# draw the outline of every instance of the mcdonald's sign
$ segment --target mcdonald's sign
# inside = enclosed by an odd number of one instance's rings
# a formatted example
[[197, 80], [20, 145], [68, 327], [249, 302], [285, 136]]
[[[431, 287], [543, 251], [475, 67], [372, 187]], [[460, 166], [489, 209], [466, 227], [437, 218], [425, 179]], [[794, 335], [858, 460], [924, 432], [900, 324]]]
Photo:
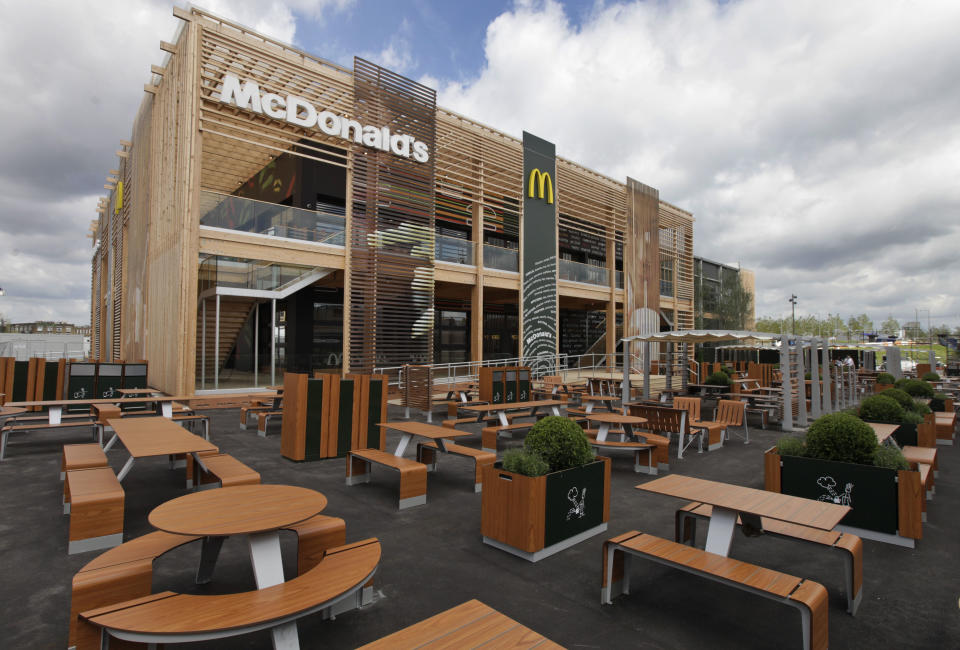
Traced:
[[528, 179], [528, 197], [533, 198], [546, 199], [546, 204], [554, 204], [552, 179], [549, 172], [541, 172], [539, 168], [534, 168], [530, 173]]

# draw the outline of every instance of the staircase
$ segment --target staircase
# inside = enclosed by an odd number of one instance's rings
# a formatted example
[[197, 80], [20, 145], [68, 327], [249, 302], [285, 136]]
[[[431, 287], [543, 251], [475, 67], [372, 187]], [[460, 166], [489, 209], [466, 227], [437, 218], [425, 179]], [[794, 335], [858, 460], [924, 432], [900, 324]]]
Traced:
[[[220, 304], [220, 337], [217, 358], [212, 358], [216, 333], [216, 323], [215, 300], [207, 300], [206, 327], [206, 377], [208, 382], [213, 382], [215, 363], [219, 364], [219, 369], [223, 371], [223, 366], [236, 344], [239, 333], [250, 318], [257, 300], [252, 298], [228, 296], [222, 296]], [[197, 320], [196, 359], [196, 376], [199, 380], [203, 372], [203, 319], [199, 316]]]

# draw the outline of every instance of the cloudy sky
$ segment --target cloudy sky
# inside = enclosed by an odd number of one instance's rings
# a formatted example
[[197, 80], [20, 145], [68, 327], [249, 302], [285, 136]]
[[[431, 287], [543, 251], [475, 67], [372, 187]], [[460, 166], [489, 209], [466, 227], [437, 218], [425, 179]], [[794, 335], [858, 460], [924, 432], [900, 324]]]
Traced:
[[[866, 313], [877, 322], [891, 315], [903, 321], [928, 310], [934, 323], [960, 324], [960, 156], [960, 3], [955, 0], [849, 0], [828, 2], [785, 0], [608, 2], [393, 0], [206, 0], [197, 4], [315, 54], [350, 66], [356, 53], [439, 89], [439, 103], [518, 137], [524, 129], [557, 143], [558, 153], [621, 180], [629, 175], [659, 189], [661, 198], [694, 212], [696, 254], [756, 270], [758, 315], [788, 315], [790, 293], [799, 295], [798, 313]], [[0, 82], [8, 97], [0, 106], [0, 275], [0, 313], [13, 322], [47, 318], [89, 323], [90, 241], [84, 237], [121, 139], [127, 139], [151, 64], [162, 62], [159, 40], [172, 40], [177, 24], [170, 0], [0, 1]]]

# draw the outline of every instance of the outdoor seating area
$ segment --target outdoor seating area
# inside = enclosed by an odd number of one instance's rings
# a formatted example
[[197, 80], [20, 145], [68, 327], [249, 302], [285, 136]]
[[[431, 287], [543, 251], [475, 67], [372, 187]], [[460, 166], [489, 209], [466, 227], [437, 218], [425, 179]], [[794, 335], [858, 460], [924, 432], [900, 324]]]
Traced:
[[[847, 501], [794, 497], [771, 483], [771, 452], [784, 433], [773, 429], [753, 430], [751, 444], [733, 444], [723, 429], [744, 430], [743, 401], [721, 399], [713, 420], [701, 419], [699, 397], [622, 405], [610, 386], [604, 399], [591, 399], [586, 384], [558, 399], [491, 404], [457, 398], [457, 418], [441, 427], [427, 422], [426, 414], [391, 405], [377, 435], [357, 436], [334, 457], [299, 463], [284, 457], [281, 436], [252, 436], [240, 426], [239, 408], [208, 409], [209, 441], [163, 416], [90, 412], [108, 434], [104, 446], [55, 427], [19, 442], [0, 473], [0, 489], [21, 498], [2, 503], [4, 521], [24, 532], [20, 552], [25, 561], [12, 569], [6, 590], [53, 594], [33, 609], [11, 601], [13, 617], [42, 616], [40, 627], [0, 624], [15, 645], [98, 647], [103, 639], [169, 644], [190, 638], [199, 647], [410, 647], [427, 642], [452, 644], [463, 635], [497, 645], [497, 639], [516, 639], [518, 647], [569, 647], [586, 644], [619, 647], [634, 644], [634, 628], [642, 624], [646, 641], [657, 647], [861, 647], [863, 643], [933, 645], [960, 633], [951, 611], [952, 584], [924, 578], [952, 559], [958, 526], [951, 514], [960, 500], [954, 447], [933, 439], [946, 418], [931, 413], [918, 428], [919, 445], [901, 445], [922, 492], [913, 511], [932, 525], [908, 549], [837, 525], [852, 511]], [[501, 505], [517, 495], [498, 459], [527, 445], [528, 432], [547, 416], [583, 423], [607, 488], [585, 477], [581, 495], [563, 499], [567, 520], [593, 512], [567, 542], [548, 523], [538, 533], [515, 528]], [[888, 616], [892, 608], [913, 608], [920, 601], [928, 624], [903, 628]], [[870, 423], [879, 444], [905, 436], [896, 425]], [[327, 436], [338, 440], [357, 423], [328, 422]], [[283, 403], [254, 395], [249, 411]], [[42, 505], [60, 497], [66, 517]], [[689, 626], [688, 611], [707, 617], [697, 626]], [[530, 392], [553, 398], [550, 386]], [[715, 430], [713, 452], [705, 440]], [[704, 437], [701, 454], [691, 445]]]

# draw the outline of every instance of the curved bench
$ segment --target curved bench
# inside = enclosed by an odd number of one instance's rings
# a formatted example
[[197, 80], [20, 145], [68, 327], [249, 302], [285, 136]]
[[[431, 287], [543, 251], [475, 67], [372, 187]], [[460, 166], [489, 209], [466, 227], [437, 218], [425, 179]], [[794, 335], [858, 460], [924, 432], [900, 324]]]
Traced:
[[[69, 642], [70, 647], [99, 647], [100, 631], [88, 625], [78, 627], [78, 616], [81, 612], [123, 601], [149, 596], [151, 592], [153, 562], [162, 555], [185, 544], [204, 539], [198, 536], [179, 535], [158, 531], [131, 540], [103, 553], [85, 565], [73, 578], [72, 587]], [[299, 576], [317, 566], [322, 560], [328, 549], [345, 545], [345, 522], [341, 518], [318, 515], [286, 528], [298, 534], [297, 572]], [[198, 579], [204, 570], [202, 566], [198, 571]]]
[[222, 595], [187, 595], [168, 591], [80, 613], [80, 624], [99, 628], [102, 634], [133, 642], [148, 643], [177, 643], [226, 638], [273, 627], [275, 647], [298, 648], [295, 624], [296, 619], [330, 607], [360, 591], [379, 567], [381, 548], [377, 539], [371, 538], [356, 543], [330, 549], [316, 566], [294, 579], [265, 589]]

